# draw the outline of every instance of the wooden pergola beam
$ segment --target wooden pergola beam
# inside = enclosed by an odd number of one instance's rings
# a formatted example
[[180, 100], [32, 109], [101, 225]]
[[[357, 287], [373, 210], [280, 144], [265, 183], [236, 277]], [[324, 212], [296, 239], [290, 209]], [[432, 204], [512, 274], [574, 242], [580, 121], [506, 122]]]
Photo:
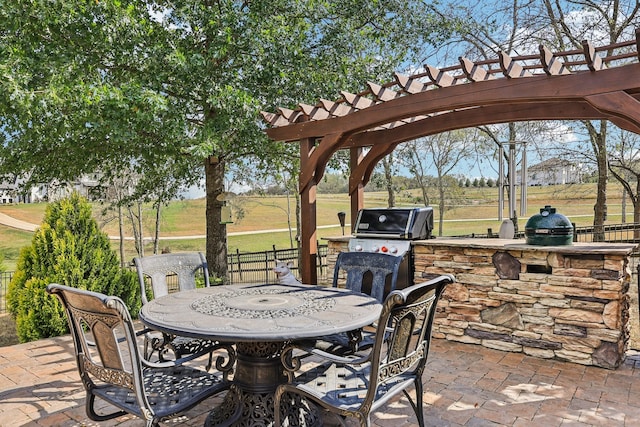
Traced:
[[447, 111], [500, 104], [542, 103], [565, 102], [570, 101], [579, 102], [588, 96], [623, 90], [632, 92], [640, 90], [640, 64], [635, 63], [622, 67], [604, 69], [595, 73], [584, 73], [555, 76], [540, 75], [535, 77], [516, 79], [495, 79], [469, 84], [451, 86], [445, 90], [431, 90], [401, 97], [379, 104], [373, 105], [355, 114], [318, 121], [294, 123], [284, 127], [267, 129], [267, 134], [273, 139], [281, 141], [294, 141], [309, 137], [321, 137], [326, 134], [338, 131], [353, 134], [394, 122], [420, 115], [439, 114]]

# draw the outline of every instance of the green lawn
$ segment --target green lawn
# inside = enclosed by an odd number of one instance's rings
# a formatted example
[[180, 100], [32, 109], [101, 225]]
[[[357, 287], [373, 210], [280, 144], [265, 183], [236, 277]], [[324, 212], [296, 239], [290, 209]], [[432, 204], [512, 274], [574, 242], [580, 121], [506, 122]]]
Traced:
[[[232, 233], [271, 229], [287, 229], [287, 199], [283, 196], [259, 197], [238, 196], [231, 203], [235, 223], [227, 225], [229, 252], [252, 252], [291, 247], [289, 233], [285, 231], [236, 236]], [[444, 216], [443, 237], [475, 233], [485, 234], [490, 227], [496, 233], [499, 229], [496, 188], [465, 188], [461, 204], [449, 207]], [[595, 195], [595, 184], [534, 187], [528, 188], [528, 210], [519, 221], [519, 226], [523, 229], [527, 219], [547, 204], [551, 205], [579, 226], [591, 225]], [[161, 233], [161, 248], [168, 248], [172, 251], [205, 250], [205, 238], [171, 239], [180, 236], [203, 236], [205, 232], [205, 199], [175, 201], [162, 209]], [[335, 226], [331, 228], [318, 228], [318, 238], [341, 235], [337, 215], [339, 211], [350, 212], [348, 195], [336, 195], [318, 194], [317, 199], [317, 226]], [[14, 268], [20, 248], [30, 243], [32, 233], [19, 231], [0, 226], [0, 251], [4, 254], [6, 267], [10, 270]], [[47, 204], [21, 204], [17, 205], [0, 205], [0, 211], [16, 218], [37, 224], [41, 223]], [[609, 187], [608, 212], [608, 223], [621, 223], [621, 191], [613, 182]], [[365, 192], [365, 207], [386, 206], [386, 193]], [[96, 205], [94, 210], [100, 224], [104, 223], [103, 230], [110, 235], [118, 235], [117, 220], [108, 222], [98, 214], [103, 207]], [[397, 206], [409, 206], [418, 194], [418, 190], [410, 190], [397, 195]], [[149, 207], [145, 212], [147, 229], [144, 236], [151, 238], [154, 213]], [[126, 257], [128, 261], [136, 255], [131, 241], [126, 241]], [[438, 213], [436, 209], [435, 216], [435, 235], [438, 230]], [[627, 209], [627, 221], [631, 221], [631, 202]], [[294, 201], [291, 197], [289, 210], [295, 212]], [[147, 254], [152, 253], [152, 248], [149, 244], [145, 250]], [[118, 243], [114, 241], [114, 249], [118, 249]]]

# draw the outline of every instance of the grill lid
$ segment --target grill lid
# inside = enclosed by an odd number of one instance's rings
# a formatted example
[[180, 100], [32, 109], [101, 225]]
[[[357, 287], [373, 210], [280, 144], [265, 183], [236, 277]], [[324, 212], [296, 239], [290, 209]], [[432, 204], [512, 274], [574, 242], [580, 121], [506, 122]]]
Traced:
[[423, 207], [419, 208], [377, 208], [361, 209], [358, 213], [355, 226], [355, 235], [358, 237], [417, 240], [430, 238], [433, 227], [433, 209], [430, 207]]
[[573, 238], [573, 227], [568, 218], [563, 215], [556, 213], [556, 209], [548, 205], [544, 208], [540, 209], [540, 213], [533, 216], [528, 220], [525, 226], [525, 233], [528, 244], [535, 245], [571, 245]]

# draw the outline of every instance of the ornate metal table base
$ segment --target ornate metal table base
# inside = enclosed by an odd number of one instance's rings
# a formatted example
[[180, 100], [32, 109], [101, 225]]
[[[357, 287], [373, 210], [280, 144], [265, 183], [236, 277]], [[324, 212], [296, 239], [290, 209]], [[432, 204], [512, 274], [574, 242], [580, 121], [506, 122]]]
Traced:
[[[205, 423], [205, 427], [221, 427], [225, 426], [244, 427], [274, 427], [274, 404], [273, 395], [278, 385], [286, 381], [280, 356], [286, 342], [250, 342], [237, 344], [237, 365], [232, 386], [221, 404], [210, 413]], [[287, 416], [282, 419], [290, 419], [290, 426], [310, 426], [318, 424], [319, 418], [315, 410], [306, 403], [297, 398], [281, 409]]]

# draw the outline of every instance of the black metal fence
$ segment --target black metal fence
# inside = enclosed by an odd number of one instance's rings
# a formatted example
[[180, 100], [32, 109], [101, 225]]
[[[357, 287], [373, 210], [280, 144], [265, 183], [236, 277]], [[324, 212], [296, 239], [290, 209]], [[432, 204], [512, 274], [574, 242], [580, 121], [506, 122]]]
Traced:
[[13, 272], [0, 272], [0, 314], [7, 312], [6, 300], [6, 296], [8, 285], [11, 280], [13, 276]]
[[617, 224], [607, 225], [600, 227], [589, 226], [581, 227], [575, 227], [574, 236], [574, 241], [581, 242], [593, 242], [596, 235], [600, 237], [598, 241], [609, 242], [615, 242], [640, 243], [640, 223], [625, 223], [623, 224]]
[[[244, 282], [253, 283], [273, 283], [277, 282], [277, 278], [275, 274], [272, 270], [277, 260], [287, 262], [292, 262], [293, 265], [291, 269], [294, 275], [299, 276], [297, 272], [299, 268], [299, 258], [300, 256], [298, 248], [288, 249], [277, 249], [274, 247], [271, 251], [244, 253], [237, 252], [228, 255], [228, 275], [231, 283], [240, 283]], [[328, 245], [318, 245], [318, 259], [317, 266], [318, 270], [317, 275], [320, 282], [325, 278], [327, 271], [327, 263], [326, 258]]]

